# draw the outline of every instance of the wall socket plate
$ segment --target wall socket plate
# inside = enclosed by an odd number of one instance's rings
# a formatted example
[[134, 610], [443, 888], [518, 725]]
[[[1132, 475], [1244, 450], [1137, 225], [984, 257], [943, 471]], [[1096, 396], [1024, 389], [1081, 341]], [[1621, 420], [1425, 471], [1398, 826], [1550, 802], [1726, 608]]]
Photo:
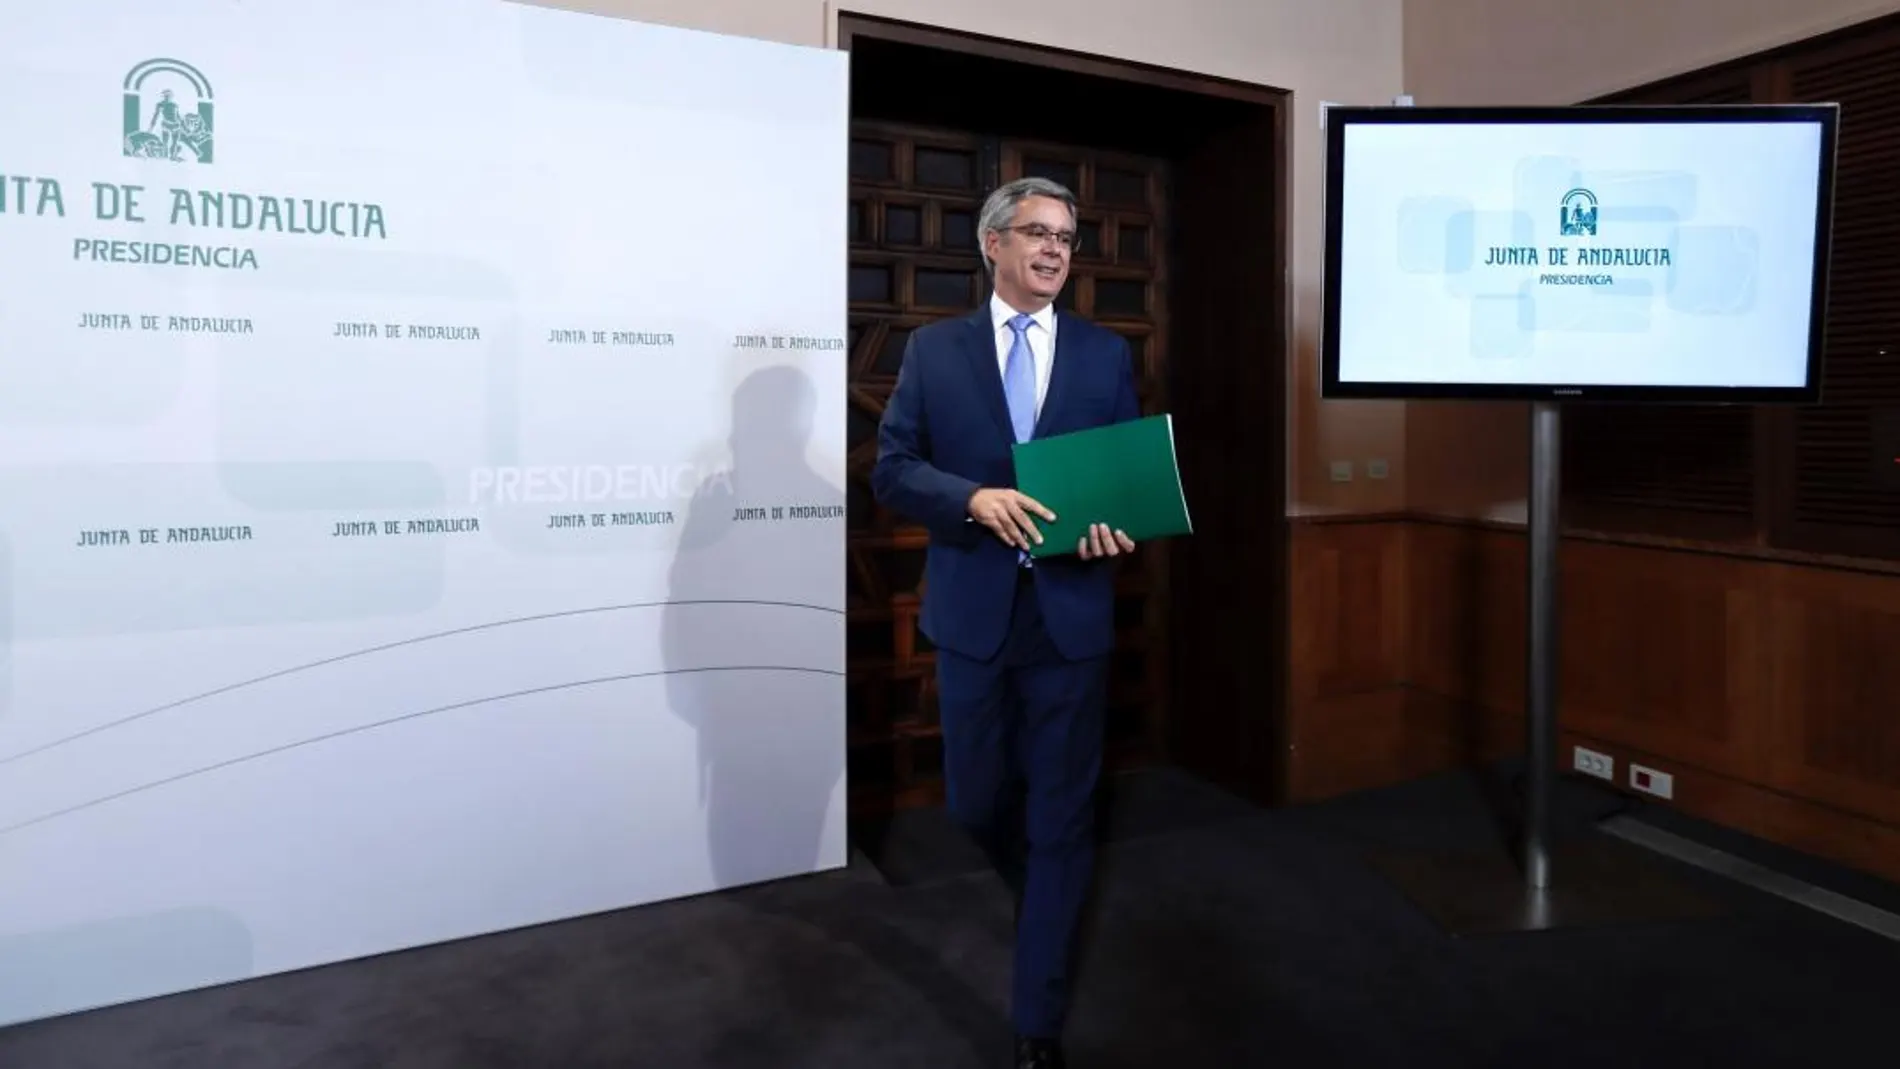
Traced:
[[1874, 449], [1873, 466], [1875, 477], [1881, 486], [1891, 491], [1900, 491], [1900, 407], [1875, 411], [1872, 416]]
[[1348, 460], [1332, 461], [1329, 468], [1331, 481], [1338, 483], [1352, 482], [1353, 474], [1353, 463]]
[[1667, 773], [1632, 763], [1628, 768], [1628, 783], [1632, 789], [1664, 799], [1673, 798], [1673, 777]]
[[1389, 474], [1388, 462], [1383, 459], [1371, 459], [1366, 462], [1366, 473], [1368, 478], [1376, 480], [1386, 479]]
[[1615, 762], [1613, 757], [1581, 746], [1573, 746], [1573, 768], [1577, 771], [1609, 781], [1615, 782]]

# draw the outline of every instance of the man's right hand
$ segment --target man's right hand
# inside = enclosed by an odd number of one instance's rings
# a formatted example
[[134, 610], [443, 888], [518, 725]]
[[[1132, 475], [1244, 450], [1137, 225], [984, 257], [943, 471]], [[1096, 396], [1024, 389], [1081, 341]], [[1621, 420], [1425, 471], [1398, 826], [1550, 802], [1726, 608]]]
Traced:
[[1027, 550], [1033, 545], [1044, 541], [1031, 516], [1038, 516], [1047, 521], [1055, 520], [1055, 514], [1038, 502], [1014, 489], [984, 488], [972, 495], [968, 503], [968, 511], [972, 519], [988, 528], [1005, 542], [1019, 549]]

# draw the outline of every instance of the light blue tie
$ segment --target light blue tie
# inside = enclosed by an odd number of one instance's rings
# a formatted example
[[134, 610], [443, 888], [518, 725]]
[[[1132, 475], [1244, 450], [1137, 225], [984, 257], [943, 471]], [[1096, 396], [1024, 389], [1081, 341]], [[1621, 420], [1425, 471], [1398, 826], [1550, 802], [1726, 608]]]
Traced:
[[1014, 333], [1014, 338], [1006, 360], [1004, 382], [1007, 401], [1016, 440], [1021, 443], [1031, 438], [1035, 421], [1036, 372], [1034, 365], [1034, 356], [1025, 333], [1034, 321], [1029, 315], [1018, 314], [1007, 322]]
[[[1014, 333], [1014, 338], [1006, 360], [1004, 379], [1006, 398], [1015, 437], [1018, 442], [1028, 441], [1033, 433], [1035, 418], [1036, 372], [1033, 352], [1027, 340], [1026, 332], [1033, 322], [1032, 317], [1019, 313], [1007, 322]], [[1019, 551], [1019, 563], [1025, 567], [1033, 566], [1027, 552]]]

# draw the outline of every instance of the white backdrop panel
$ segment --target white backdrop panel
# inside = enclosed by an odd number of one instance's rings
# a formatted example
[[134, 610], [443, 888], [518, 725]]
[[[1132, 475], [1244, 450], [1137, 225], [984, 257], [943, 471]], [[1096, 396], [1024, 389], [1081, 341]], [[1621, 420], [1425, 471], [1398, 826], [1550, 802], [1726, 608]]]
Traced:
[[10, 10], [0, 47], [0, 536], [0, 1024], [842, 865], [844, 858], [845, 282], [848, 84], [845, 55], [482, 0], [70, 0]]

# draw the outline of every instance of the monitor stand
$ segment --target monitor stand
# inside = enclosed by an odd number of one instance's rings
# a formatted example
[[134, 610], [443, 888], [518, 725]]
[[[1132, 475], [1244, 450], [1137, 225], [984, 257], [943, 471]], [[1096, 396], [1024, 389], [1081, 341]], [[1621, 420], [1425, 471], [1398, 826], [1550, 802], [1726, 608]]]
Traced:
[[1520, 829], [1514, 845], [1468, 851], [1390, 851], [1373, 855], [1371, 863], [1447, 933], [1455, 935], [1519, 932], [1702, 916], [1720, 911], [1717, 902], [1695, 890], [1659, 856], [1593, 829], [1559, 843], [1553, 841], [1553, 797], [1558, 766], [1558, 708], [1561, 451], [1561, 406], [1554, 402], [1539, 402], [1531, 412], [1528, 536], [1527, 740]]

